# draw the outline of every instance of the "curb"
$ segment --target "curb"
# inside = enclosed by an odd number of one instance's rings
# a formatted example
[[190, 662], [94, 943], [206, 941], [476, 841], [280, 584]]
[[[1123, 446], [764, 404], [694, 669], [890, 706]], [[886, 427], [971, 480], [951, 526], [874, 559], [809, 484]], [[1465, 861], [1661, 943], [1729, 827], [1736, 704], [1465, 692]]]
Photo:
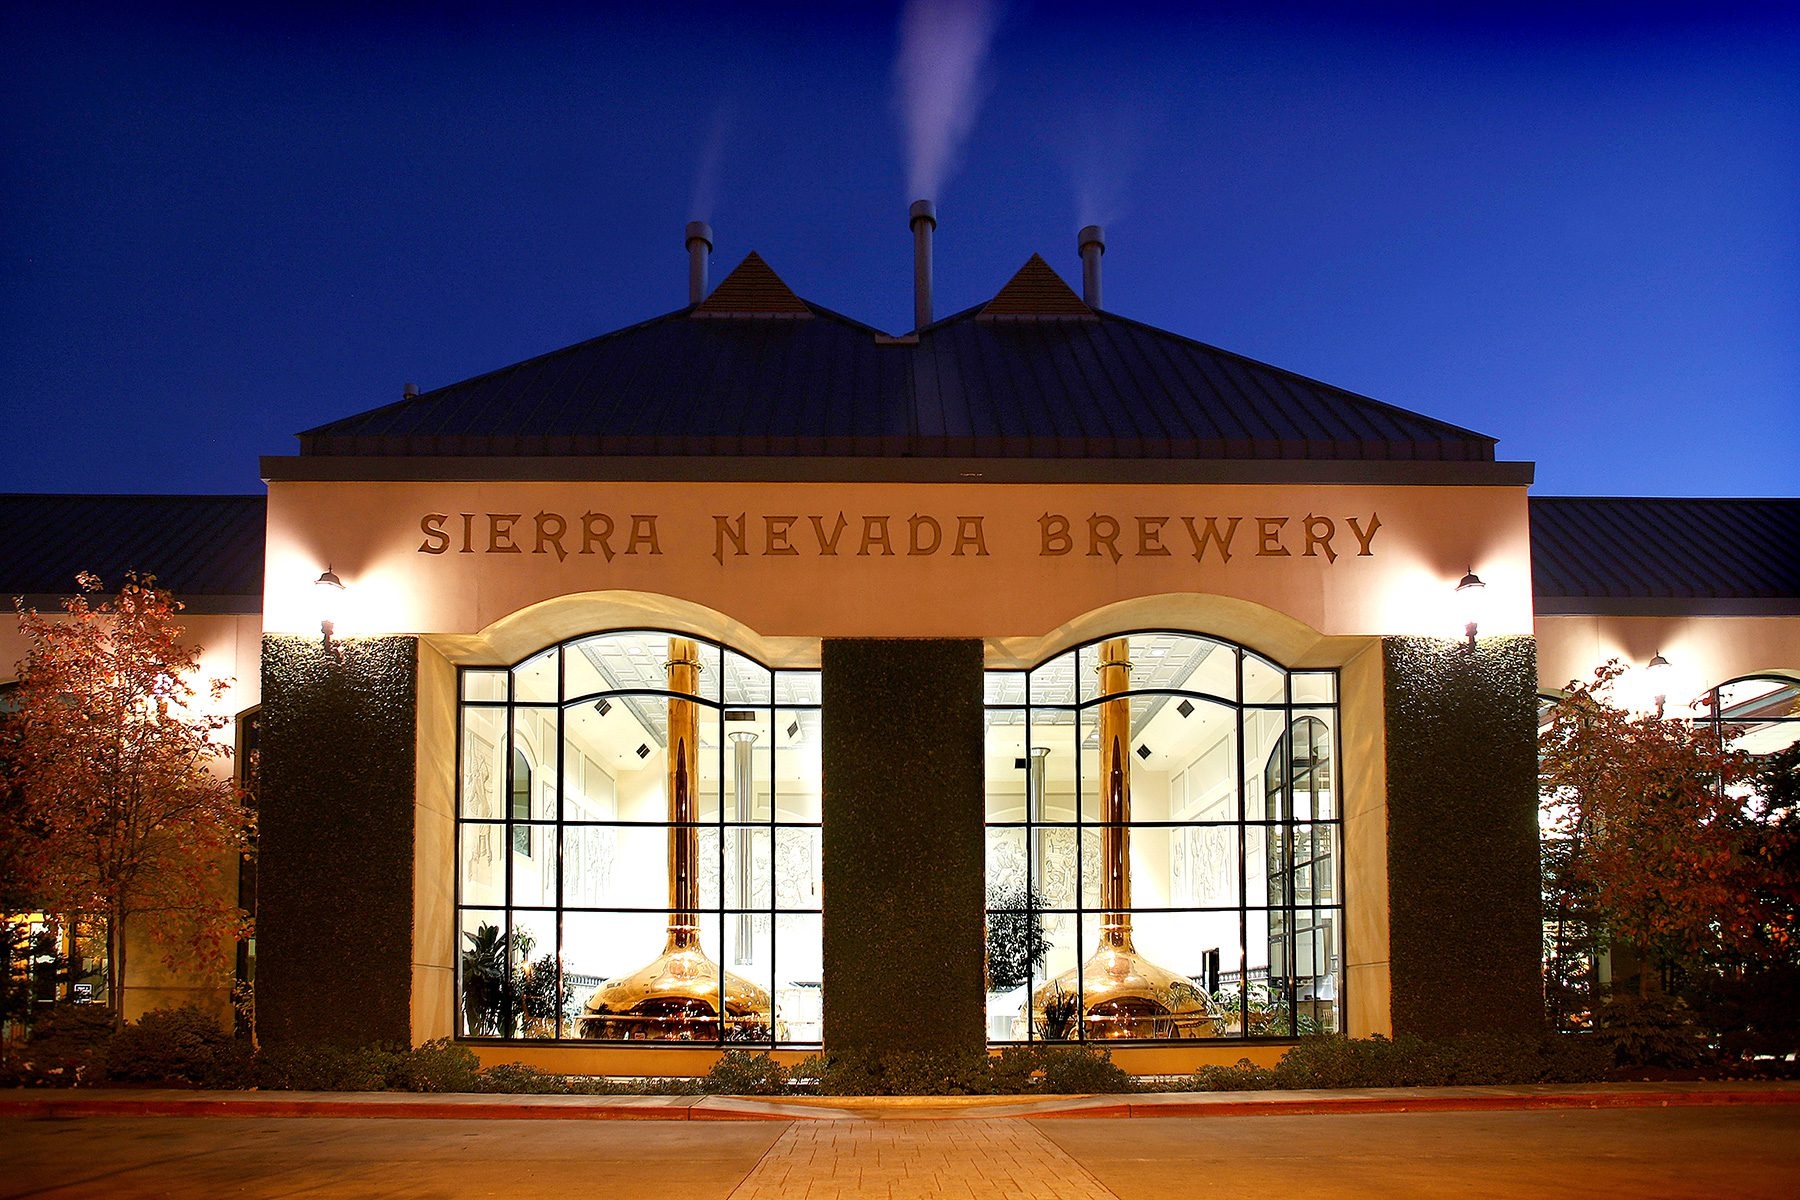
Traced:
[[1800, 1105], [1800, 1085], [1776, 1084], [1764, 1086], [1685, 1087], [1613, 1085], [1561, 1088], [1552, 1085], [1503, 1089], [1368, 1089], [1355, 1092], [1163, 1094], [1128, 1100], [1106, 1096], [941, 1098], [832, 1097], [800, 1102], [748, 1097], [643, 1097], [639, 1098], [427, 1096], [405, 1094], [113, 1092], [97, 1094], [41, 1093], [0, 1096], [0, 1118], [39, 1120], [107, 1117], [324, 1118], [451, 1120], [733, 1121], [1169, 1118], [1671, 1108], [1678, 1107]]

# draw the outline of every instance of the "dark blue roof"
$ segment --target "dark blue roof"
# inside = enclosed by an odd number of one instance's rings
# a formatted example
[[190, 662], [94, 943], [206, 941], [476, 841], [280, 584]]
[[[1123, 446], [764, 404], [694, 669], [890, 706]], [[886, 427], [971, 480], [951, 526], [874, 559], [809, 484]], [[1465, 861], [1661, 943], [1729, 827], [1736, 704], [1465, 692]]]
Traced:
[[1678, 613], [1800, 614], [1800, 499], [1723, 499], [1536, 497], [1530, 500], [1533, 588], [1539, 613], [1673, 614]]
[[41, 610], [54, 608], [59, 598], [77, 592], [76, 575], [87, 571], [99, 577], [106, 589], [117, 591], [127, 572], [152, 575], [195, 612], [256, 612], [262, 604], [266, 506], [263, 496], [185, 496], [0, 494], [0, 594], [7, 604], [17, 595]]
[[302, 433], [302, 454], [358, 456], [770, 456], [791, 457], [1379, 460], [1493, 462], [1495, 440], [1106, 312], [1089, 309], [1036, 257], [994, 301], [938, 321], [917, 334], [895, 338], [794, 296], [759, 259], [748, 260], [702, 304]]

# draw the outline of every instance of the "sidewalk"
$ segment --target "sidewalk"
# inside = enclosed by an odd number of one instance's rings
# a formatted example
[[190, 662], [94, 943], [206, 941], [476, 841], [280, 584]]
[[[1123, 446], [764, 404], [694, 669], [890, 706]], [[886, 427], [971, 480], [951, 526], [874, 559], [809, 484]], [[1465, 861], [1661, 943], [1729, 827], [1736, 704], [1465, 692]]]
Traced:
[[1800, 1105], [1800, 1081], [1752, 1081], [1194, 1093], [1029, 1097], [826, 1097], [632, 1096], [608, 1097], [462, 1094], [267, 1092], [107, 1089], [0, 1091], [0, 1117], [32, 1119], [88, 1117], [147, 1117], [504, 1119], [675, 1121], [832, 1121], [1199, 1117], [1697, 1107], [1731, 1105]]

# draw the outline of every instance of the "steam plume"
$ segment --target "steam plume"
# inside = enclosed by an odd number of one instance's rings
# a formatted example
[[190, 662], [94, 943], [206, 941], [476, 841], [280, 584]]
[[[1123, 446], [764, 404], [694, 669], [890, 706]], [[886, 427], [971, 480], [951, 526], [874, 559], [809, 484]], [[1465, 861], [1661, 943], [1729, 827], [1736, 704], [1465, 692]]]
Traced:
[[1066, 134], [1051, 144], [1069, 178], [1079, 225], [1115, 223], [1124, 211], [1130, 184], [1140, 163], [1153, 114], [1147, 105], [1105, 104], [1085, 103], [1065, 125]]
[[711, 221], [714, 216], [724, 143], [730, 122], [730, 114], [727, 106], [722, 104], [715, 110], [696, 169], [692, 196], [689, 211], [689, 220]]
[[997, 22], [997, 5], [991, 0], [909, 0], [902, 14], [896, 75], [908, 146], [908, 197], [936, 200], [954, 154], [972, 127], [979, 108], [982, 66]]

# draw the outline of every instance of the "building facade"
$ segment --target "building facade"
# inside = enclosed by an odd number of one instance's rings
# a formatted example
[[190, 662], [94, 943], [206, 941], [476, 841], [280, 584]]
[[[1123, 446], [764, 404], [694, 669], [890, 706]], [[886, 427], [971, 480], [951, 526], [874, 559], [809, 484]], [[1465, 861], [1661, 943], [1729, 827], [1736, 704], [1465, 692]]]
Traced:
[[1800, 670], [1800, 503], [1531, 499], [1531, 465], [1496, 459], [1494, 440], [1136, 323], [1099, 307], [1099, 231], [1084, 231], [1085, 297], [1035, 256], [987, 303], [892, 337], [801, 299], [755, 254], [710, 290], [700, 263], [689, 306], [640, 325], [304, 433], [298, 455], [268, 459], [257, 613], [228, 616], [240, 710], [254, 711], [260, 758], [256, 988], [264, 1040], [405, 1041], [463, 1037], [488, 1058], [587, 1073], [697, 1072], [728, 1046], [780, 1052], [960, 1049], [1044, 1040], [1105, 1043], [1128, 1069], [1159, 1072], [1275, 1054], [1294, 1036], [1533, 1028], [1541, 1015], [1535, 732], [1542, 698], [1611, 657], [1680, 664], [1667, 695], [1704, 696], [1783, 738]]

